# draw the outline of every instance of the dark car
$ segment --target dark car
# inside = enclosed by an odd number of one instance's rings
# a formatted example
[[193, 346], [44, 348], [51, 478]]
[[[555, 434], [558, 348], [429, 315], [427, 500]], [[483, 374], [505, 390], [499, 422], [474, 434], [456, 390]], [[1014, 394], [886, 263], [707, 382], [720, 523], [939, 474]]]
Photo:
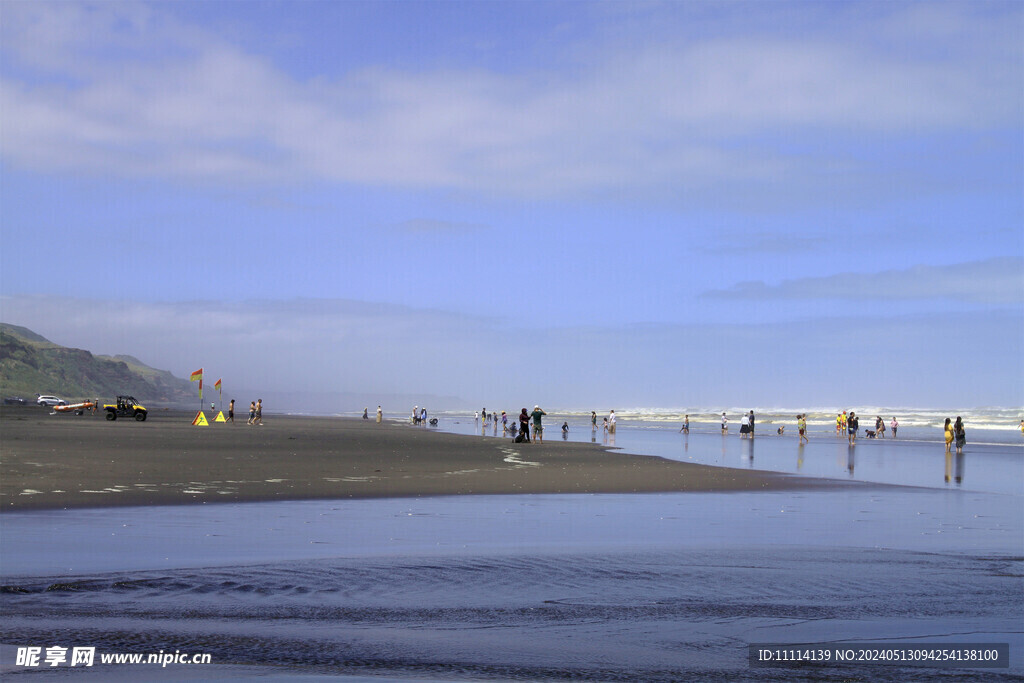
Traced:
[[25, 399], [20, 397], [5, 397], [3, 401], [5, 405], [27, 405], [28, 401]]

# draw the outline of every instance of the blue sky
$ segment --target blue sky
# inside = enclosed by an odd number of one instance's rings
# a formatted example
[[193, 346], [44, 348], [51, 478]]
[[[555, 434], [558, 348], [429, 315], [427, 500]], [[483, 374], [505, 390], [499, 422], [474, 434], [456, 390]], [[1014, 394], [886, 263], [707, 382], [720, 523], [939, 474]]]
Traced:
[[130, 353], [182, 376], [202, 365], [231, 385], [256, 390], [457, 395], [470, 405], [535, 403], [581, 409], [640, 406], [1024, 405], [1024, 8], [1019, 3], [439, 2], [6, 2], [0, 5], [0, 316], [65, 344], [104, 353]]

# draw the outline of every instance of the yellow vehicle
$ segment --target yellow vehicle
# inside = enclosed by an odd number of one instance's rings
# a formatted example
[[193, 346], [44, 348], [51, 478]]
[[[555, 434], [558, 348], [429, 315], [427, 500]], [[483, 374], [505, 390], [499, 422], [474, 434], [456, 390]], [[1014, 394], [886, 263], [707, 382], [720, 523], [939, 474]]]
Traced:
[[118, 396], [116, 404], [109, 404], [102, 406], [106, 413], [106, 419], [110, 421], [116, 420], [119, 417], [133, 417], [137, 421], [145, 421], [148, 415], [147, 409], [136, 401], [135, 397], [129, 396]]

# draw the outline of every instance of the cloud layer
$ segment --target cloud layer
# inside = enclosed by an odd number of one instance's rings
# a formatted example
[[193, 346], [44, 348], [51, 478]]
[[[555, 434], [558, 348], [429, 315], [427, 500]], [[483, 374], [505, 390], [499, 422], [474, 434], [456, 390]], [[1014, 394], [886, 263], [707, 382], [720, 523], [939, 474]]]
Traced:
[[[1020, 6], [942, 4], [939, 8], [902, 4], [876, 16], [863, 10], [845, 16], [856, 30], [840, 34], [824, 24], [801, 39], [782, 34], [773, 26], [742, 36], [697, 34], [684, 40], [656, 39], [644, 44], [592, 38], [573, 46], [544, 70], [530, 64], [500, 72], [472, 66], [428, 65], [415, 71], [366, 62], [313, 78], [296, 77], [266, 55], [254, 54], [162, 11], [160, 6], [37, 2], [5, 5], [2, 151], [5, 162], [29, 168], [226, 183], [315, 181], [455, 190], [528, 197], [578, 196], [612, 190], [642, 197], [691, 192], [722, 183], [746, 187], [843, 171], [855, 178], [869, 162], [842, 147], [899, 136], [992, 131], [1017, 124], [1021, 106], [1021, 48], [1011, 27], [1020, 21]], [[941, 56], [902, 53], [906, 43], [942, 51]], [[792, 149], [792, 132], [802, 130], [804, 149]], [[875, 40], [852, 39], [858, 26]], [[578, 4], [579, 22], [595, 21]], [[671, 14], [650, 19], [683, 23]]]
[[261, 392], [353, 392], [363, 394], [428, 394], [460, 397], [466, 407], [539, 403], [560, 408], [583, 409], [647, 406], [778, 406], [870, 404], [937, 405], [1021, 405], [1024, 367], [1020, 350], [1024, 319], [1020, 312], [919, 315], [898, 319], [849, 317], [760, 325], [651, 325], [616, 327], [571, 327], [537, 330], [483, 317], [341, 300], [252, 301], [232, 304], [200, 301], [174, 304], [119, 303], [81, 298], [0, 297], [2, 321], [25, 326], [61, 344], [109, 354], [126, 353], [183, 377], [200, 365], [232, 387]]
[[910, 268], [873, 273], [842, 273], [828, 276], [791, 279], [772, 286], [764, 282], [742, 282], [728, 289], [708, 292], [705, 296], [719, 299], [762, 300], [802, 300], [823, 299], [873, 301], [928, 300], [958, 303], [1004, 305], [1024, 305], [1024, 260], [1008, 257], [944, 266], [915, 266]]

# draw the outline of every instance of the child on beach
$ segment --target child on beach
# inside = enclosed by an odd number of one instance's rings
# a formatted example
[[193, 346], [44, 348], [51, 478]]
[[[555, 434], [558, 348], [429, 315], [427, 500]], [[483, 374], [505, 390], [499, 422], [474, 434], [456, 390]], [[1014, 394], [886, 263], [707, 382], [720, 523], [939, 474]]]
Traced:
[[952, 443], [954, 439], [954, 435], [951, 418], [946, 417], [944, 425], [945, 453], [950, 453]]
[[890, 423], [890, 427], [892, 434], [892, 438], [896, 438], [898, 423], [894, 415]]
[[810, 442], [806, 434], [806, 414], [801, 414], [797, 416], [799, 437], [798, 444], [802, 443], [805, 441]]

